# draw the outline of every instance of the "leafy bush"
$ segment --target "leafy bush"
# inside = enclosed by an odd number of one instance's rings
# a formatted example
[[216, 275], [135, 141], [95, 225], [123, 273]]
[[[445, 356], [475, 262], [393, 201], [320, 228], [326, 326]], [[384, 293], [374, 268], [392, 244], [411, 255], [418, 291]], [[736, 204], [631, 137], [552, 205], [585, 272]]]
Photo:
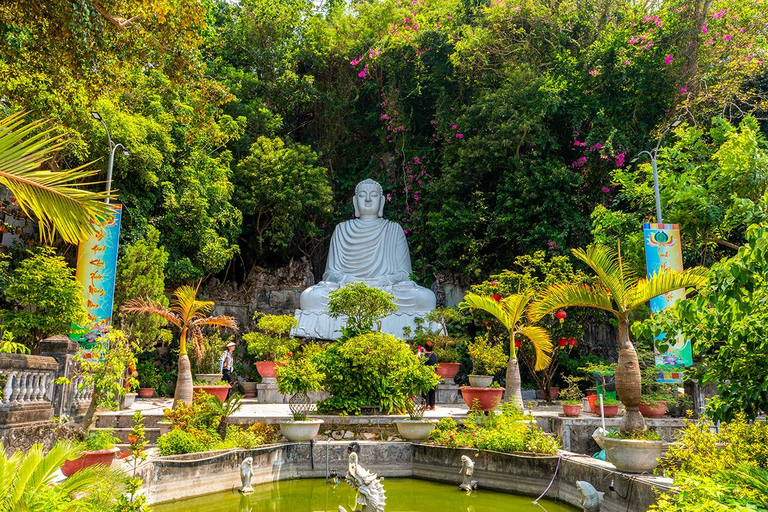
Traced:
[[424, 366], [404, 341], [388, 334], [377, 332], [371, 332], [344, 341], [340, 340], [332, 344], [315, 356], [318, 369], [325, 374], [324, 389], [333, 396], [317, 404], [320, 412], [330, 412], [359, 413], [362, 407], [375, 407], [388, 413], [407, 411], [412, 395], [434, 388], [439, 380], [433, 368]]
[[375, 330], [379, 331], [381, 319], [397, 310], [393, 296], [387, 292], [378, 288], [368, 286], [362, 282], [355, 282], [346, 285], [339, 289], [329, 293], [328, 310], [329, 314], [332, 318], [347, 317], [346, 325], [342, 330], [342, 340]]
[[506, 367], [508, 357], [505, 353], [503, 347], [499, 344], [493, 345], [489, 342], [487, 333], [485, 335], [476, 337], [473, 342], [469, 344], [468, 350], [473, 363], [473, 369], [472, 371], [474, 375], [493, 375], [502, 369]]
[[89, 431], [83, 442], [83, 449], [89, 451], [108, 450], [113, 448], [115, 444], [117, 444], [121, 442], [114, 434], [113, 430], [108, 429], [106, 430], [93, 430]]
[[187, 430], [177, 428], [159, 437], [157, 443], [160, 455], [165, 456], [200, 452], [215, 449], [214, 447], [221, 442], [221, 439], [215, 431], [208, 430], [191, 427]]
[[524, 423], [526, 418], [518, 408], [503, 403], [501, 414], [492, 413], [487, 417], [481, 414], [470, 413], [462, 428], [454, 420], [450, 418], [442, 418], [430, 435], [430, 440], [439, 445], [455, 448], [466, 447], [509, 453], [514, 452], [528, 452], [540, 454], [555, 454], [559, 448], [558, 441], [534, 425]]
[[277, 367], [276, 374], [278, 385], [278, 390], [282, 393], [287, 394], [304, 393], [312, 391], [317, 391], [321, 389], [325, 378], [325, 374], [321, 372], [318, 368], [315, 356], [323, 349], [317, 345], [313, 344], [306, 346], [300, 353], [296, 353], [292, 356], [283, 364]]
[[243, 335], [243, 339], [247, 344], [247, 350], [249, 354], [263, 361], [276, 361], [281, 359], [297, 347], [298, 341], [288, 336], [291, 329], [297, 325], [295, 317], [288, 315], [262, 315], [257, 322], [257, 328], [263, 332], [252, 332]]

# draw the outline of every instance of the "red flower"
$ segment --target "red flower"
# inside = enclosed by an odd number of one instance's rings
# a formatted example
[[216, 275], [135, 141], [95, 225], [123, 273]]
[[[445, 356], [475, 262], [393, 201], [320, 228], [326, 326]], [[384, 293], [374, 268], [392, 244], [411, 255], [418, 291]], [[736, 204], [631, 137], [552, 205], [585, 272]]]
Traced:
[[498, 281], [495, 280], [491, 282], [491, 286], [494, 287], [498, 286]]
[[569, 344], [569, 340], [565, 338], [560, 338], [558, 341], [560, 347], [564, 347]]
[[131, 455], [131, 452], [129, 451], [125, 451], [127, 452], [122, 452], [117, 458], [120, 460], [124, 459]]
[[138, 441], [138, 437], [134, 435], [129, 435], [128, 438], [128, 440], [130, 444], [134, 444]]
[[515, 342], [515, 346], [516, 348], [520, 348], [522, 344], [522, 341], [519, 340]]
[[286, 354], [287, 356], [292, 357], [293, 355], [293, 353], [291, 351], [287, 351]]
[[494, 293], [492, 296], [492, 297], [496, 302], [500, 302], [501, 298], [502, 299], [501, 295]]

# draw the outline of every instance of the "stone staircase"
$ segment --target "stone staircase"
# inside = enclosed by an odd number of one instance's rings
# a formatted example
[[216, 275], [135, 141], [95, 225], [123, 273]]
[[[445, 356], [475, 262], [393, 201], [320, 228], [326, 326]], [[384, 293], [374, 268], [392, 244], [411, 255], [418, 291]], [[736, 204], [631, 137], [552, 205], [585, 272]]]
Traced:
[[[100, 430], [112, 429], [116, 437], [120, 439], [122, 443], [128, 443], [127, 439], [134, 425], [133, 416], [126, 414], [107, 413], [98, 413], [94, 426], [95, 429]], [[155, 414], [149, 415], [145, 414], [144, 418], [145, 432], [145, 436], [150, 444], [156, 444], [157, 439], [160, 435], [160, 429], [157, 423], [165, 418], [164, 416]]]

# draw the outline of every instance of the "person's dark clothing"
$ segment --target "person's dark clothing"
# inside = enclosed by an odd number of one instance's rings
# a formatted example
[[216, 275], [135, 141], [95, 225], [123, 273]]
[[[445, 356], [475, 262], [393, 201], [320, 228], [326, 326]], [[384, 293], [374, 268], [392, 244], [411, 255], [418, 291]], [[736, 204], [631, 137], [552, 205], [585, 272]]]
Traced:
[[[436, 395], [436, 390], [433, 388], [427, 392], [424, 396], [426, 400], [426, 405], [428, 409], [433, 409], [435, 405]], [[427, 366], [434, 366], [438, 364], [438, 359], [435, 353], [431, 352], [427, 352], [425, 355], [425, 359], [423, 364]]]

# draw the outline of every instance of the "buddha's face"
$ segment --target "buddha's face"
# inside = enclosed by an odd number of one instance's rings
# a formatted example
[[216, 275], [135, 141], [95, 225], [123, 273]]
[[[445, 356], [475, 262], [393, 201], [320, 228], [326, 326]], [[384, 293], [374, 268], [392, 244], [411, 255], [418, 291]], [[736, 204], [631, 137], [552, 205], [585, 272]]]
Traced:
[[357, 205], [357, 209], [361, 217], [378, 217], [382, 204], [383, 199], [380, 188], [374, 184], [363, 184], [358, 187], [358, 191], [356, 197]]

